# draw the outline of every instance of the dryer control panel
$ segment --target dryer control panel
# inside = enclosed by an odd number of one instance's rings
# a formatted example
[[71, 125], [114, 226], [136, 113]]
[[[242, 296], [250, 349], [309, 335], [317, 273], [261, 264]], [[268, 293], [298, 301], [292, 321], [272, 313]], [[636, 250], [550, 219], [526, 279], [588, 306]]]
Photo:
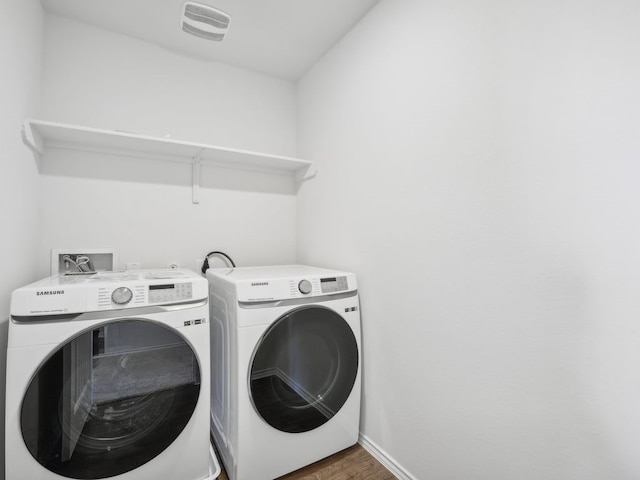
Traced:
[[308, 295], [315, 292], [313, 290], [319, 290], [319, 293], [326, 294], [330, 294], [348, 290], [348, 281], [346, 276], [341, 276], [337, 277], [329, 277], [309, 280], [305, 279], [299, 281], [297, 287], [299, 292], [304, 295]]
[[239, 303], [285, 300], [333, 295], [349, 292], [357, 290], [355, 276], [349, 273], [323, 276], [310, 274], [301, 276], [261, 278], [249, 280], [241, 279], [237, 281], [237, 299]]
[[340, 276], [338, 277], [329, 277], [320, 279], [320, 287], [322, 293], [334, 293], [342, 291], [346, 291], [348, 288], [348, 282], [346, 276]]

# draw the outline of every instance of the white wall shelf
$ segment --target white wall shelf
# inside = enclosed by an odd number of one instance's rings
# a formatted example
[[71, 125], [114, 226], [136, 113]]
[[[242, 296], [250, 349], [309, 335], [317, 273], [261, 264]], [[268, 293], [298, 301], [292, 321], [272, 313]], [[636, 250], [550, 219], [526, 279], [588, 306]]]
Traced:
[[39, 120], [28, 119], [23, 122], [22, 132], [24, 143], [33, 151], [39, 163], [49, 147], [55, 148], [141, 158], [149, 158], [164, 161], [170, 161], [191, 164], [193, 171], [193, 203], [199, 203], [200, 168], [202, 164], [210, 164], [224, 167], [275, 173], [292, 176], [297, 182], [303, 182], [315, 176], [317, 168], [313, 162], [295, 158], [217, 146], [142, 135], [112, 130], [106, 130]]

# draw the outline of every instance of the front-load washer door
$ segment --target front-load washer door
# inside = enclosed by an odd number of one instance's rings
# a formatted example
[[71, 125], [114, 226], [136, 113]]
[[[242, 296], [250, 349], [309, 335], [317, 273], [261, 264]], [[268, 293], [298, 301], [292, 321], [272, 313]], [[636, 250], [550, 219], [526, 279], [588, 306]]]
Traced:
[[318, 306], [306, 306], [289, 312], [275, 321], [265, 333], [256, 347], [250, 367], [250, 396], [256, 411], [269, 425], [283, 432], [296, 433], [311, 431], [329, 421], [342, 407], [350, 395], [357, 377], [359, 357], [356, 339], [351, 328], [341, 316], [332, 310]]
[[32, 456], [45, 468], [63, 477], [82, 479], [99, 479], [119, 475], [134, 470], [162, 453], [183, 430], [195, 410], [200, 390], [200, 369], [194, 350], [177, 332], [159, 324], [139, 319], [129, 319], [109, 323], [82, 333], [58, 348], [40, 367], [31, 380], [22, 403], [20, 421], [23, 439]]

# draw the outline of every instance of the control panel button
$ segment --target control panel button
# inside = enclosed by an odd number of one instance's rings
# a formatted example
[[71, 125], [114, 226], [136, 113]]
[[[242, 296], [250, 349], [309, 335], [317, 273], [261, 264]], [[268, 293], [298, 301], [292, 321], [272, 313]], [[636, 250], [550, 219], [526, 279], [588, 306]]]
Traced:
[[301, 280], [298, 285], [298, 287], [299, 291], [303, 294], [307, 294], [311, 293], [312, 289], [312, 285], [310, 281], [306, 280]]
[[123, 305], [128, 303], [132, 300], [133, 296], [132, 290], [126, 287], [119, 287], [113, 291], [111, 295], [111, 299], [115, 304], [119, 305]]

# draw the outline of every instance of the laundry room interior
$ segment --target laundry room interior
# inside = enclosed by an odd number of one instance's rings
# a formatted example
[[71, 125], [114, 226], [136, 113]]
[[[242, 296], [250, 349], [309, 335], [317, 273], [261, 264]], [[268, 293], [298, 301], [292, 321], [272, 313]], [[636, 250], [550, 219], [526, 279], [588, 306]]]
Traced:
[[[230, 14], [229, 37], [242, 31], [245, 57], [227, 56], [224, 42], [188, 41], [219, 56], [210, 58], [145, 39], [150, 23], [166, 20], [166, 31], [179, 33], [181, 1], [3, 0], [0, 4], [1, 187], [4, 273], [0, 279], [0, 408], [4, 432], [5, 357], [12, 290], [50, 275], [52, 248], [112, 248], [118, 251], [116, 267], [168, 268], [175, 264], [198, 272], [207, 253], [216, 249], [230, 254], [239, 266], [308, 265], [351, 272], [357, 276], [362, 335], [362, 391], [359, 442], [399, 479], [637, 480], [640, 476], [640, 383], [637, 372], [640, 366], [640, 204], [640, 3], [631, 0], [483, 1], [366, 0], [321, 2], [201, 0]], [[306, 167], [297, 173], [222, 164], [170, 159], [171, 154], [140, 155], [123, 147], [109, 151], [50, 148], [39, 155], [23, 136], [27, 119], [210, 146], [302, 160]], [[331, 45], [295, 37], [319, 24], [333, 35]], [[253, 33], [242, 27], [243, 19], [256, 27]]]

